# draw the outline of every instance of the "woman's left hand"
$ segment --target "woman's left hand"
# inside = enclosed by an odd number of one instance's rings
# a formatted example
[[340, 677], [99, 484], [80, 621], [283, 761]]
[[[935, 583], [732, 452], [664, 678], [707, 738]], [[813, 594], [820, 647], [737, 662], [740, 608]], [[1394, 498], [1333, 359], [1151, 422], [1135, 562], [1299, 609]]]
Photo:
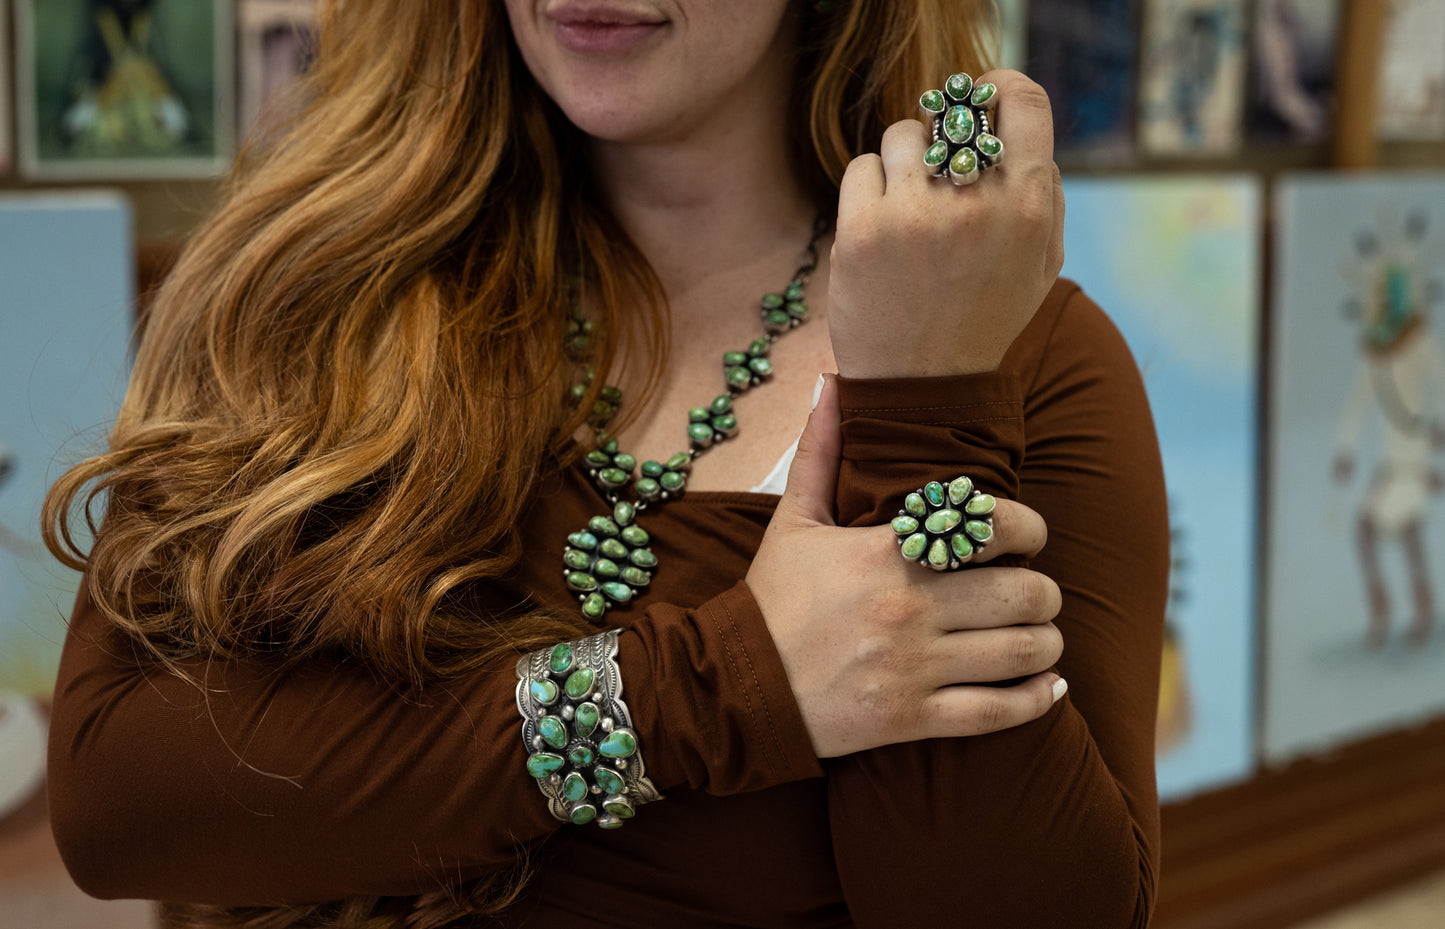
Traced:
[[948, 180], [933, 178], [922, 160], [930, 136], [918, 120], [903, 120], [886, 130], [879, 155], [863, 154], [849, 165], [841, 185], [836, 239], [832, 251], [828, 301], [829, 329], [840, 375], [858, 378], [954, 375], [994, 370], [1045, 297], [1062, 268], [1064, 203], [1059, 172], [1053, 160], [1052, 112], [1044, 89], [1017, 71], [994, 71], [983, 77], [998, 87], [996, 118], [1007, 159], [968, 187], [956, 188]]

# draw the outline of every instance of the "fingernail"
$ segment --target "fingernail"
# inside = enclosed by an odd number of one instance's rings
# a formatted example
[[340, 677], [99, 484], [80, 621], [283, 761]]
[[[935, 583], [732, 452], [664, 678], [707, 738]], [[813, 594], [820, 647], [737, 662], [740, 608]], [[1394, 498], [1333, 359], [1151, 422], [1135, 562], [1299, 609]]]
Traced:
[[1053, 702], [1056, 703], [1064, 696], [1068, 689], [1067, 681], [1060, 676], [1053, 682], [1052, 686]]
[[825, 383], [824, 376], [820, 374], [815, 384], [813, 391], [811, 403], [811, 409], [815, 410], [819, 402]]

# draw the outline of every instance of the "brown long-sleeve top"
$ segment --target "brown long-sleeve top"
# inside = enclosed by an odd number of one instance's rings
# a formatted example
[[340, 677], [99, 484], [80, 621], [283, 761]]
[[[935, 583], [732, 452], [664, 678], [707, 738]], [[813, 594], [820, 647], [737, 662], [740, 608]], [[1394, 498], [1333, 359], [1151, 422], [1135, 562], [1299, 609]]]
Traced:
[[[648, 773], [665, 795], [618, 831], [559, 824], [527, 774], [511, 668], [405, 695], [354, 664], [319, 660], [282, 670], [263, 660], [193, 665], [207, 694], [151, 666], [80, 596], [61, 670], [52, 729], [50, 805], [63, 857], [82, 887], [94, 894], [247, 905], [313, 902], [359, 895], [416, 895], [514, 863], [518, 843], [530, 843], [536, 872], [522, 900], [496, 925], [682, 927], [958, 926], [1099, 929], [1146, 926], [1157, 880], [1158, 822], [1153, 770], [1153, 726], [1168, 553], [1165, 493], [1151, 417], [1134, 362], [1108, 319], [1070, 283], [1059, 283], [996, 373], [920, 380], [841, 381], [843, 450], [836, 505], [839, 525], [883, 524], [909, 489], [967, 472], [984, 490], [1031, 505], [1048, 521], [1051, 541], [1031, 565], [1060, 584], [1068, 696], [1035, 722], [985, 736], [895, 745], [821, 762], [815, 757], [763, 619], [743, 580], [778, 498], [765, 494], [692, 492], [646, 516], [660, 568], [646, 598], [606, 615], [623, 628], [619, 661]], [[522, 600], [571, 604], [559, 564], [566, 537], [607, 506], [579, 466], [547, 478], [525, 525], [529, 555], [478, 610], [514, 608]]]

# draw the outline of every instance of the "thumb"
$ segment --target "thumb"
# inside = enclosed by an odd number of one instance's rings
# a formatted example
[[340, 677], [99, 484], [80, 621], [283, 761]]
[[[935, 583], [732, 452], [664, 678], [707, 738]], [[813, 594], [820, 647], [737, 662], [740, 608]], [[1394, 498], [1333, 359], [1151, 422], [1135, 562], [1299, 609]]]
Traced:
[[833, 525], [836, 489], [841, 450], [840, 409], [835, 375], [820, 375], [814, 407], [801, 436], [789, 472], [785, 490], [776, 509], [774, 519], [782, 518], [792, 523]]

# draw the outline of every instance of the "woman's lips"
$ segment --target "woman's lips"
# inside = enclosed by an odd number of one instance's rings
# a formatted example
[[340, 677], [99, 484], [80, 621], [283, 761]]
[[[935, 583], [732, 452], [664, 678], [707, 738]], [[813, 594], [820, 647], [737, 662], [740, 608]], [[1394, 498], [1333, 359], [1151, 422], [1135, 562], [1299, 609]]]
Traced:
[[582, 13], [563, 10], [553, 16], [559, 43], [570, 51], [585, 54], [613, 54], [631, 51], [647, 41], [667, 25], [666, 21], [648, 21], [634, 14], [599, 11]]

